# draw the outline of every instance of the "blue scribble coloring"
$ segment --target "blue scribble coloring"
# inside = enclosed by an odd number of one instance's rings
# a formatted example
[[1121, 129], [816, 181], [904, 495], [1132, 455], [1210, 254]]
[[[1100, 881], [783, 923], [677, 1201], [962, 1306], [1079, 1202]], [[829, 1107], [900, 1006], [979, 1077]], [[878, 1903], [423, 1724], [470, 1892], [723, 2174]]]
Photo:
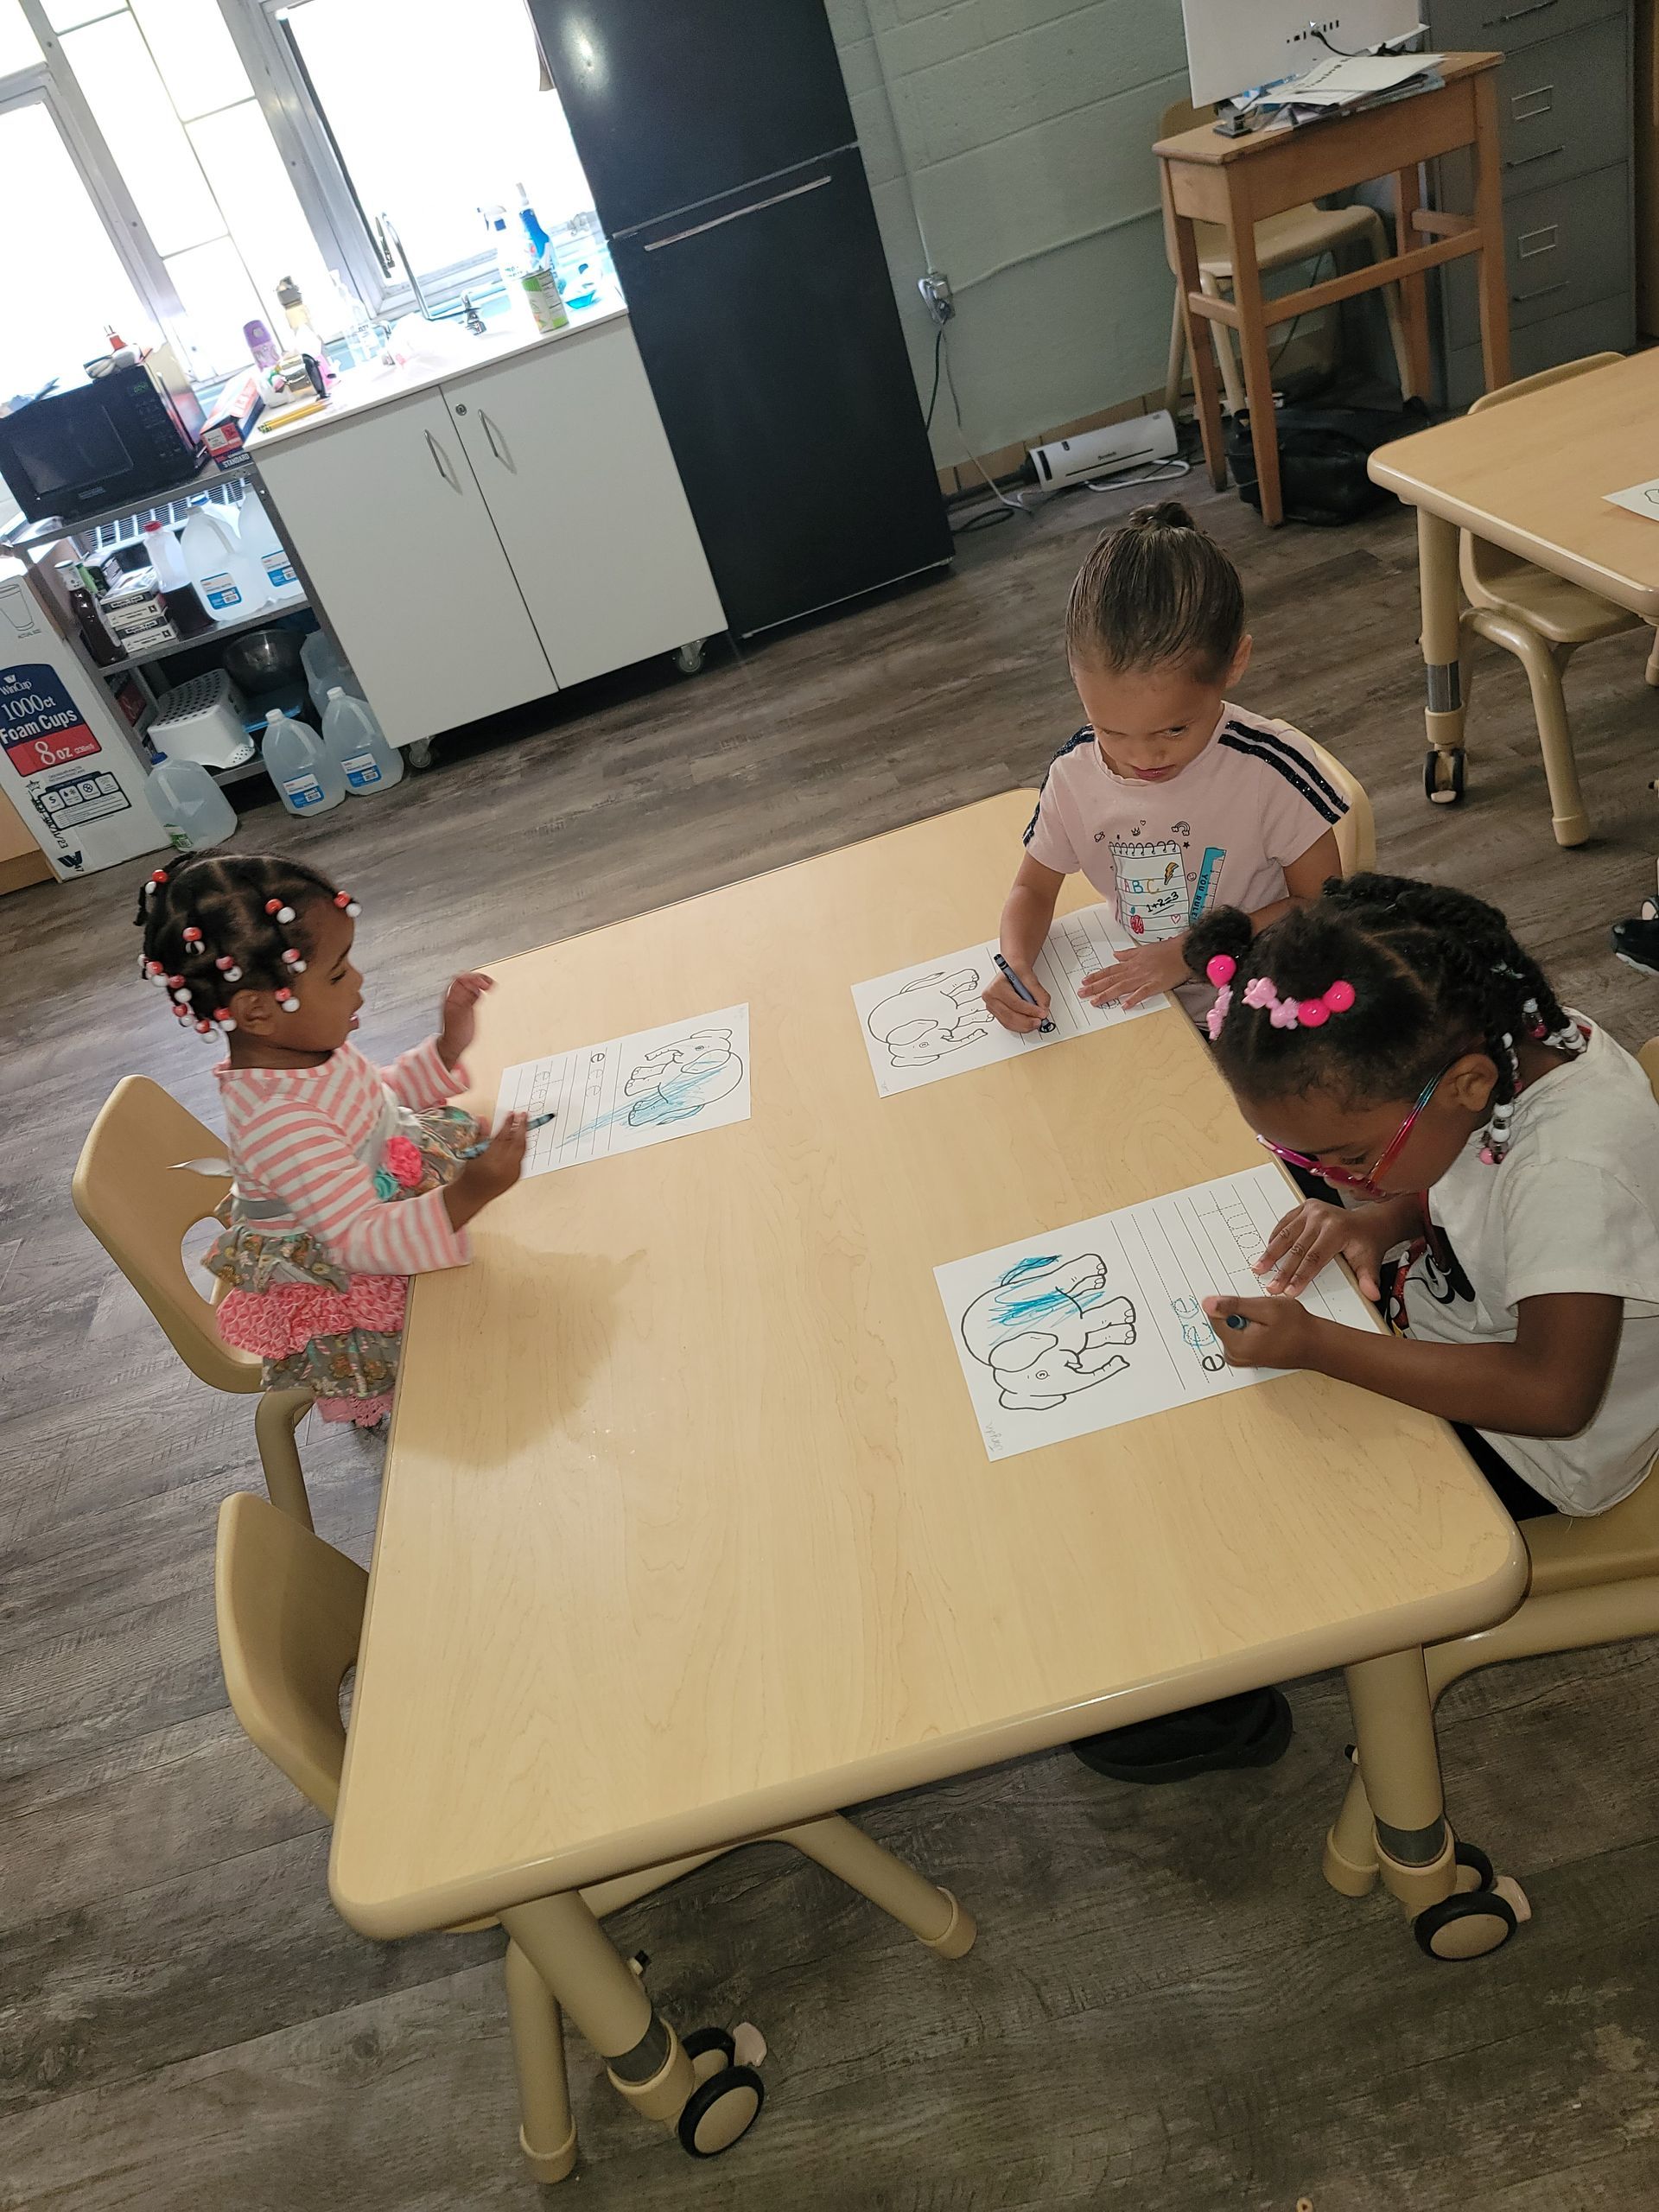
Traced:
[[1059, 1264], [1060, 1255], [1032, 1255], [1015, 1263], [1001, 1276], [991, 1302], [991, 1317], [998, 1326], [1017, 1330], [1037, 1318], [1054, 1316], [1066, 1311], [1085, 1310], [1099, 1303], [1105, 1294], [1103, 1267], [1097, 1281], [1053, 1283], [1029, 1296], [1001, 1295], [1029, 1276], [1050, 1272]]
[[702, 1030], [649, 1052], [630, 1075], [624, 1088], [624, 1103], [583, 1123], [569, 1141], [574, 1142], [624, 1122], [635, 1128], [660, 1127], [694, 1118], [708, 1106], [736, 1089], [743, 1076], [743, 1060], [732, 1048], [732, 1033], [728, 1030]]
[[[1135, 1310], [1127, 1297], [1105, 1300], [1106, 1264], [1098, 1254], [1084, 1254], [1069, 1262], [1054, 1254], [1031, 1257], [1016, 1263], [969, 1305], [959, 1325], [965, 1351], [991, 1370], [1001, 1407], [1025, 1411], [1052, 1410], [1076, 1391], [1090, 1389], [1128, 1370], [1129, 1363], [1115, 1347], [1133, 1347], [1136, 1332]], [[1091, 1327], [1084, 1315], [1103, 1302], [1105, 1309]]]

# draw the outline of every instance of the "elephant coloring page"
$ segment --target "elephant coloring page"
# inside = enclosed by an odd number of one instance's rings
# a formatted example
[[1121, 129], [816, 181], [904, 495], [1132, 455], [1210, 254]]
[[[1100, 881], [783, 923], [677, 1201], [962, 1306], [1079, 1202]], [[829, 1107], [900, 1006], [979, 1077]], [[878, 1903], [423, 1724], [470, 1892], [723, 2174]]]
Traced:
[[[1276, 1370], [1228, 1368], [1200, 1300], [1208, 1294], [1261, 1295], [1251, 1266], [1298, 1194], [1277, 1167], [1267, 1164], [935, 1268], [935, 1275], [988, 1457], [996, 1460], [1268, 1380]], [[1382, 1325], [1341, 1268], [1332, 1265], [1301, 1295], [1307, 1309], [1344, 1325], [1373, 1331]]]
[[512, 1066], [504, 1071], [498, 1096], [496, 1121], [512, 1110], [553, 1117], [530, 1135], [524, 1172], [526, 1176], [540, 1174], [751, 1117], [748, 1007], [744, 1005]]
[[1019, 1034], [1000, 1027], [982, 1002], [982, 992], [997, 976], [995, 942], [971, 947], [852, 987], [852, 995], [879, 1092], [884, 1098], [960, 1072], [1006, 1060], [1160, 1009], [1170, 1002], [1160, 994], [1129, 1012], [1117, 1006], [1094, 1007], [1077, 995], [1083, 976], [1113, 963], [1135, 944], [1105, 904], [1095, 904], [1057, 918], [1034, 966], [1051, 999], [1052, 1033]]

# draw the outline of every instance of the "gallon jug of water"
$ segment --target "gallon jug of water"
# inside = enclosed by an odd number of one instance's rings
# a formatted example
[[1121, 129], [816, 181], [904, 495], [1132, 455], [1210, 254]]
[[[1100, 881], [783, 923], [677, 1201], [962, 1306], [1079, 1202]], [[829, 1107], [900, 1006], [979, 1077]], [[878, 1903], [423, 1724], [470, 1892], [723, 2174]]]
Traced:
[[191, 582], [215, 622], [223, 625], [239, 623], [264, 608], [270, 596], [262, 568], [243, 546], [236, 529], [211, 505], [194, 507], [181, 534], [180, 547]]
[[319, 738], [306, 724], [289, 718], [278, 709], [268, 715], [262, 748], [264, 764], [283, 806], [292, 814], [302, 816], [324, 812], [344, 800], [346, 786], [343, 772], [325, 750]]
[[311, 702], [320, 717], [326, 708], [328, 691], [335, 686], [357, 696], [362, 696], [356, 677], [326, 632], [319, 629], [306, 634], [302, 645], [302, 659]]
[[146, 793], [176, 850], [200, 850], [217, 845], [233, 834], [238, 823], [236, 811], [207, 768], [198, 762], [157, 753]]
[[340, 685], [330, 687], [322, 718], [322, 742], [326, 752], [344, 774], [348, 793], [360, 795], [387, 789], [401, 780], [405, 766], [400, 752], [387, 741], [374, 714], [365, 702], [347, 694]]
[[250, 491], [244, 496], [239, 519], [240, 550], [258, 567], [273, 606], [288, 607], [303, 600], [305, 594], [289, 555], [262, 502]]

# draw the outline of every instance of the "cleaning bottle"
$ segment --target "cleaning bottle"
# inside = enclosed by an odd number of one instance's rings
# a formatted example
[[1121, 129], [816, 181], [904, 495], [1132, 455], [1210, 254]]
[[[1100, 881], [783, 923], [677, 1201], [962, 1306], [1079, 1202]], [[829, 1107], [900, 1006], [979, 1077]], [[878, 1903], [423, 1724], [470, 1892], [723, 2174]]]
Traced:
[[550, 242], [549, 235], [540, 223], [524, 184], [520, 181], [515, 188], [518, 200], [518, 219], [529, 242], [531, 261], [539, 265], [546, 256]]
[[544, 334], [564, 327], [568, 320], [550, 265], [544, 265], [528, 254], [524, 242], [515, 238], [508, 226], [505, 212], [500, 203], [492, 203], [480, 209], [491, 238], [511, 312], [526, 306], [535, 329]]
[[285, 715], [279, 708], [268, 714], [262, 748], [264, 765], [283, 806], [294, 815], [310, 815], [327, 810], [343, 801], [346, 789], [344, 773], [325, 751], [317, 735], [305, 724]]
[[210, 503], [194, 507], [181, 535], [180, 550], [187, 575], [214, 620], [220, 625], [238, 624], [262, 609], [270, 598], [262, 569], [245, 552], [233, 525]]
[[169, 526], [156, 519], [143, 525], [143, 542], [169, 617], [181, 639], [202, 636], [215, 626], [194, 584], [185, 563], [178, 537]]
[[402, 779], [405, 766], [400, 752], [387, 741], [376, 717], [367, 703], [335, 685], [328, 690], [321, 723], [322, 742], [326, 752], [344, 774], [348, 792], [358, 796], [389, 788]]
[[200, 763], [157, 753], [145, 791], [175, 850], [195, 851], [219, 844], [233, 834], [238, 825], [235, 810], [207, 769]]
[[291, 556], [277, 533], [264, 505], [251, 490], [245, 493], [239, 507], [239, 532], [242, 551], [258, 566], [274, 607], [285, 607], [303, 600], [305, 592], [293, 565]]

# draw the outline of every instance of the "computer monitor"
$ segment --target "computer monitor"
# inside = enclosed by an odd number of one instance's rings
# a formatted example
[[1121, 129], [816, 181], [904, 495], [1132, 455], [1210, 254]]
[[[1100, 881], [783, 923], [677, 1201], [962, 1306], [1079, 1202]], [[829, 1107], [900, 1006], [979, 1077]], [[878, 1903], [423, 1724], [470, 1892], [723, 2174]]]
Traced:
[[1327, 0], [1294, 4], [1293, 0], [1182, 0], [1192, 102], [1202, 107], [1249, 89], [1298, 74], [1329, 56], [1332, 49], [1352, 53], [1409, 35], [1420, 23], [1419, 0]]

